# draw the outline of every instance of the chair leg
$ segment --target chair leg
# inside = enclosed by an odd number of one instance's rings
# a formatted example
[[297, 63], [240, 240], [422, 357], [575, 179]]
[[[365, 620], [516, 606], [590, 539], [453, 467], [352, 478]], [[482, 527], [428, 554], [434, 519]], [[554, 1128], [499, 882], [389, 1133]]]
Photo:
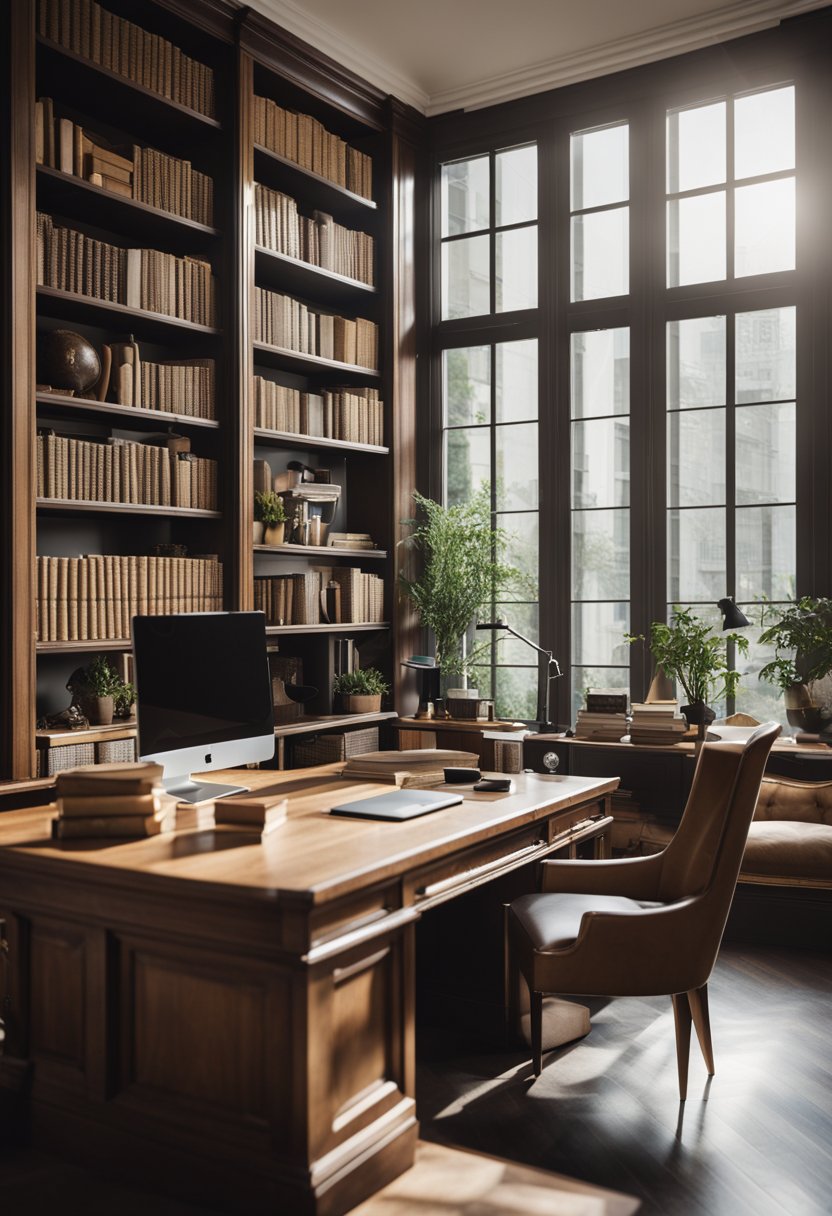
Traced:
[[678, 1076], [680, 1101], [686, 1100], [690, 1043], [690, 1035], [692, 1015], [687, 993], [672, 995], [676, 1038]]
[[540, 1077], [542, 1070], [542, 1019], [543, 997], [542, 992], [530, 991], [530, 1020], [532, 1055], [532, 1060], [535, 1077]]
[[700, 988], [689, 991], [687, 997], [698, 1040], [706, 1066], [709, 1075], [713, 1076], [715, 1071], [710, 1027], [707, 984]]

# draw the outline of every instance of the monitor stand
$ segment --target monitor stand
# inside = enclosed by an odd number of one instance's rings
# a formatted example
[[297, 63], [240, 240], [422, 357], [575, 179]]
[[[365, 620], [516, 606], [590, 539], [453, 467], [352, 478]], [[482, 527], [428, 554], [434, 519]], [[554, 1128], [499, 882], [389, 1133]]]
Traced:
[[249, 788], [242, 786], [196, 781], [188, 774], [183, 774], [164, 779], [162, 783], [165, 792], [181, 801], [195, 804], [202, 802], [212, 801], [228, 795], [250, 793]]

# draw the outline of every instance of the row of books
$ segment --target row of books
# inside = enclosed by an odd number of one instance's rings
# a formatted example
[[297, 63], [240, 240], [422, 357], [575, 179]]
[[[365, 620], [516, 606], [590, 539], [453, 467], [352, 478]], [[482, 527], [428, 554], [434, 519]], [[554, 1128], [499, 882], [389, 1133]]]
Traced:
[[378, 325], [364, 318], [350, 319], [313, 310], [301, 301], [257, 286], [255, 292], [255, 341], [301, 353], [334, 360], [376, 370], [378, 365]]
[[374, 240], [369, 234], [340, 225], [326, 212], [314, 211], [312, 217], [300, 215], [295, 199], [256, 183], [255, 188], [255, 237], [257, 245], [370, 285], [374, 284]]
[[54, 168], [120, 195], [158, 208], [175, 215], [207, 225], [213, 224], [213, 179], [192, 167], [191, 161], [171, 156], [155, 149], [136, 145], [119, 151], [113, 148], [101, 137], [69, 119], [55, 117], [52, 98], [39, 98], [35, 107], [36, 162]]
[[92, 0], [37, 0], [37, 30], [38, 34], [97, 64], [180, 104], [214, 118], [214, 74], [210, 67], [192, 58], [168, 40], [108, 11]]
[[215, 361], [209, 358], [159, 363], [141, 359], [138, 343], [132, 341], [123, 343], [104, 344], [102, 351], [102, 363], [104, 371], [110, 371], [105, 384], [99, 383], [96, 394], [103, 401], [110, 397], [118, 404], [206, 419], [215, 419]]
[[41, 641], [112, 640], [129, 639], [133, 615], [166, 615], [171, 613], [217, 611], [222, 609], [222, 565], [216, 556], [178, 558], [131, 555], [86, 555], [78, 557], [41, 556], [36, 559], [36, 611], [37, 639]]
[[256, 143], [301, 166], [367, 199], [372, 199], [372, 161], [370, 157], [348, 144], [326, 128], [313, 117], [284, 108], [268, 98], [255, 96], [255, 114], [254, 139]]
[[324, 390], [319, 394], [307, 393], [255, 375], [254, 383], [255, 427], [354, 443], [363, 443], [381, 446], [384, 442], [383, 405], [376, 388]]
[[256, 577], [254, 581], [254, 608], [265, 612], [267, 625], [314, 625], [322, 623], [380, 623], [383, 619], [383, 580], [375, 575], [353, 568], [317, 567], [309, 572], [278, 576]]
[[37, 434], [36, 471], [37, 497], [43, 498], [217, 510], [217, 461], [184, 452], [170, 452], [167, 447], [118, 439], [99, 441], [81, 440], [49, 432]]
[[205, 325], [213, 325], [215, 316], [215, 286], [210, 264], [201, 260], [143, 248], [124, 249], [88, 236], [82, 232], [54, 224], [51, 216], [38, 212], [36, 234], [37, 284], [162, 314]]

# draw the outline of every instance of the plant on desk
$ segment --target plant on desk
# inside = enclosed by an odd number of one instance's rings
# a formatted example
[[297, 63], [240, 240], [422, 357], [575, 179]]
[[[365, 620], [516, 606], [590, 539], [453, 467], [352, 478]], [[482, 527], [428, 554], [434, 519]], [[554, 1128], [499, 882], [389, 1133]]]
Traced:
[[[135, 698], [135, 690], [131, 684], [126, 684], [105, 655], [96, 655], [87, 666], [77, 669], [70, 677], [66, 687], [73, 695], [73, 703], [77, 703], [92, 725], [108, 725], [112, 722], [117, 705], [120, 711], [119, 716], [128, 716]], [[127, 713], [123, 712], [126, 705]]]
[[[687, 704], [680, 707], [689, 724], [702, 726], [713, 720], [715, 714], [709, 702], [735, 696], [741, 674], [727, 664], [726, 643], [733, 643], [740, 654], [748, 654], [748, 639], [740, 633], [715, 633], [710, 625], [699, 618], [689, 609], [676, 606], [670, 623], [653, 622], [650, 627], [650, 648], [655, 661], [669, 678], [676, 680], [687, 698]], [[627, 635], [628, 642], [644, 639], [641, 635]]]
[[271, 490], [254, 492], [254, 543], [260, 543], [257, 538], [259, 534], [267, 545], [282, 545], [284, 538], [285, 524], [287, 516], [283, 500], [277, 493]]
[[[773, 646], [775, 657], [761, 669], [758, 677], [782, 688], [788, 720], [791, 725], [813, 733], [827, 728], [832, 720], [832, 681], [828, 678], [832, 672], [832, 599], [807, 596], [777, 611], [777, 617], [760, 635], [760, 645]], [[763, 611], [763, 622], [771, 617], [772, 609], [766, 606]]]
[[333, 682], [333, 692], [340, 697], [344, 712], [351, 713], [368, 713], [381, 711], [381, 697], [389, 691], [389, 685], [380, 671], [375, 668], [369, 667], [337, 675]]

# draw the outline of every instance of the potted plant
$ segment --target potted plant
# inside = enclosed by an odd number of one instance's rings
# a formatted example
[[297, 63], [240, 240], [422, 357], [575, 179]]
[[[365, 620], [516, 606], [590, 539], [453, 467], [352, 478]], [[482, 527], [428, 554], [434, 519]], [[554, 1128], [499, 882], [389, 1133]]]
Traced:
[[119, 719], [129, 719], [132, 715], [136, 697], [135, 686], [131, 683], [119, 680], [119, 684], [113, 691], [114, 709], [114, 718]]
[[[760, 670], [759, 677], [783, 689], [787, 717], [789, 724], [814, 733], [826, 726], [832, 716], [832, 689], [822, 683], [832, 670], [832, 599], [806, 596], [782, 609], [777, 610], [777, 618], [760, 634], [760, 644], [774, 647], [774, 658]], [[765, 607], [762, 614], [762, 624], [773, 610]]]
[[509, 538], [505, 530], [492, 527], [491, 497], [488, 485], [484, 484], [467, 502], [447, 507], [416, 492], [412, 495], [419, 511], [418, 518], [402, 521], [412, 532], [401, 543], [415, 552], [421, 560], [421, 575], [415, 579], [400, 573], [399, 582], [402, 594], [413, 603], [422, 625], [434, 633], [436, 664], [446, 682], [449, 676], [458, 676], [467, 696], [477, 696], [476, 690], [466, 688], [469, 671], [485, 658], [491, 647], [490, 640], [465, 649], [466, 636], [471, 623], [481, 611], [486, 610], [509, 588], [524, 583], [520, 571], [503, 561]]
[[[728, 642], [733, 642], [739, 653], [746, 654], [748, 650], [748, 639], [740, 633], [715, 633], [709, 624], [696, 617], [692, 610], [676, 606], [671, 623], [653, 622], [650, 628], [650, 648], [656, 664], [681, 687], [688, 702], [680, 707], [689, 724], [702, 727], [715, 717], [709, 701], [735, 696], [741, 673], [728, 666], [726, 651]], [[638, 637], [628, 636], [630, 643]]]
[[120, 689], [125, 687], [119, 675], [106, 656], [97, 654], [88, 665], [75, 671], [66, 685], [92, 725], [108, 725], [112, 723], [115, 709], [115, 698]]
[[255, 535], [254, 543], [261, 543], [257, 539], [257, 524], [262, 524], [262, 541], [268, 545], [282, 545], [284, 538], [285, 522], [287, 517], [285, 508], [282, 498], [273, 490], [255, 492], [254, 511]]
[[333, 690], [340, 698], [344, 713], [365, 713], [378, 712], [381, 707], [381, 697], [389, 691], [389, 686], [381, 672], [375, 668], [369, 667], [337, 675], [333, 682]]

